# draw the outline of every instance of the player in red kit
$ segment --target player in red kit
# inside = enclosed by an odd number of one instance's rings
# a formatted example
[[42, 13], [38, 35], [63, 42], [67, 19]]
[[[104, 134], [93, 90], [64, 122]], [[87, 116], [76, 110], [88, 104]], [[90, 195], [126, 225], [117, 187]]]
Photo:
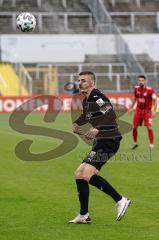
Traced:
[[138, 147], [138, 141], [137, 143], [138, 136], [138, 132], [137, 130], [138, 126], [142, 126], [144, 122], [144, 124], [147, 128], [150, 145], [151, 150], [153, 147], [154, 149], [154, 135], [152, 127], [152, 118], [155, 116], [157, 107], [157, 97], [153, 89], [150, 87], [146, 85], [146, 77], [142, 75], [141, 74], [138, 78], [138, 86], [137, 84], [134, 88], [134, 98], [132, 106], [130, 110], [130, 112], [132, 112], [134, 108], [135, 105], [136, 107], [135, 112], [133, 120], [133, 136], [134, 146], [131, 148], [134, 149]]

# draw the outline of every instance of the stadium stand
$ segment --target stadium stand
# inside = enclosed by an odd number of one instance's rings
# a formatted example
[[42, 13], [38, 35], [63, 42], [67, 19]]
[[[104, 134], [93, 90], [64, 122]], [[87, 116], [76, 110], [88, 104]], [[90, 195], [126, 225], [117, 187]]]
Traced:
[[[42, 1], [34, 1], [30, 0], [26, 1], [20, 0], [0, 0], [0, 27], [2, 33], [17, 33], [15, 24], [15, 20], [17, 13], [23, 11], [25, 8], [25, 11], [33, 11], [37, 19], [38, 26], [35, 32], [48, 33], [91, 33], [95, 32], [95, 20], [93, 16], [88, 7], [87, 1], [79, 0], [81, 1], [65, 1], [67, 0], [56, 1], [48, 0], [44, 2]], [[126, 32], [140, 32], [159, 32], [159, 16], [158, 12], [159, 8], [159, 1], [155, 0], [154, 1], [148, 0], [138, 0], [134, 1], [126, 0], [104, 0], [105, 5], [110, 14], [113, 22], [117, 23], [117, 24], [121, 31]]]
[[[8, 96], [8, 95], [12, 96], [16, 96], [20, 95], [27, 96], [28, 94], [28, 93], [24, 86], [20, 85], [22, 84], [19, 85], [19, 82], [20, 80], [14, 70], [11, 64], [0, 64], [0, 89], [1, 95]], [[21, 86], [20, 88], [18, 87]]]
[[140, 33], [145, 32], [143, 33], [151, 32], [149, 33], [155, 32], [159, 32], [159, 12], [158, 14], [159, 6], [159, 1], [155, 0], [154, 1], [150, 0], [138, 0], [134, 1], [126, 0], [111, 0], [107, 1], [105, 0], [104, 3], [110, 13], [111, 16], [113, 21], [119, 26], [121, 31], [127, 33]]
[[[97, 83], [98, 87], [107, 91], [116, 91], [117, 89], [120, 91], [128, 91], [131, 83], [124, 82], [124, 84], [120, 83], [120, 81], [124, 81], [124, 79], [127, 79], [127, 68], [125, 64], [120, 62], [116, 55], [109, 56], [91, 55], [86, 55], [85, 62], [77, 63], [73, 63], [41, 64], [31, 65], [25, 64], [25, 67], [34, 80], [33, 83], [33, 93], [48, 93], [49, 85], [48, 88], [43, 84], [47, 81], [46, 77], [51, 75], [52, 85], [57, 86], [57, 78], [58, 80], [58, 92], [63, 94], [64, 89], [64, 85], [69, 81], [74, 81], [77, 77], [78, 73], [81, 71], [95, 71], [97, 78]], [[97, 62], [94, 62], [94, 60], [97, 56]], [[46, 73], [50, 71], [50, 75]], [[50, 93], [53, 92], [51, 89]], [[105, 81], [102, 80], [105, 78]], [[122, 77], [119, 76], [122, 75]]]
[[49, 0], [45, 1], [36, 1], [28, 0], [30, 1], [16, 0], [8, 1], [4, 0], [0, 4], [0, 20], [1, 18], [0, 25], [1, 33], [17, 33], [15, 22], [18, 12], [26, 11], [30, 11], [36, 16], [37, 22], [37, 28], [35, 29], [35, 33], [82, 33], [86, 33], [84, 32], [90, 33], [94, 32], [93, 25], [93, 18], [91, 13], [85, 1], [61, 1], [63, 0], [57, 1], [58, 0], [53, 1]]
[[[56, 86], [58, 92], [63, 92], [63, 87], [66, 82], [74, 80], [79, 71], [86, 70], [94, 71], [96, 73], [98, 81], [97, 80], [98, 87], [108, 91], [129, 91], [133, 84], [132, 80], [140, 73], [146, 73], [149, 77], [150, 81], [156, 78], [155, 87], [158, 83], [158, 74], [159, 66], [158, 62], [154, 62], [148, 55], [133, 55], [122, 37], [120, 30], [125, 33], [132, 33], [158, 32], [159, 20], [158, 14], [159, 4], [157, 0], [153, 1], [147, 0], [137, 0], [133, 1], [127, 0], [103, 0], [103, 3], [102, 8], [107, 7], [102, 11], [94, 5], [94, 10], [89, 3], [92, 1], [76, 0], [72, 1], [62, 0], [48, 0], [44, 1], [38, 0], [0, 0], [0, 25], [1, 33], [7, 33], [11, 34], [15, 33], [19, 33], [16, 29], [15, 20], [18, 12], [24, 11], [29, 11], [33, 12], [37, 20], [37, 27], [34, 33], [47, 34], [47, 33], [60, 34], [82, 34], [109, 34], [113, 33], [116, 34], [117, 44], [119, 47], [117, 50], [117, 55], [91, 55], [85, 56], [85, 61], [80, 63], [65, 63], [59, 64], [51, 63], [40, 65], [40, 63], [21, 66], [20, 71], [16, 71], [23, 80], [24, 86], [26, 87], [29, 94], [44, 93], [51, 93]], [[126, 52], [120, 52], [123, 45]], [[49, 80], [51, 75], [53, 81]], [[92, 2], [95, 4], [96, 0]], [[102, 1], [97, 1], [101, 3]]]
[[58, 75], [57, 74], [57, 68], [51, 64], [43, 65], [45, 64], [39, 65], [40, 64], [35, 65], [31, 64], [32, 65], [25, 65], [25, 69], [27, 72], [30, 78], [29, 85], [31, 94], [51, 94], [58, 93], [59, 91], [58, 89], [59, 79], [57, 79]]

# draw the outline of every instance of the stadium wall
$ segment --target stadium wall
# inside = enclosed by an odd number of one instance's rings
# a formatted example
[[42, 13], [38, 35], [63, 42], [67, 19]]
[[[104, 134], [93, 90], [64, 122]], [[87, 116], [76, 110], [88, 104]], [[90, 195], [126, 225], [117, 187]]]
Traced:
[[[1, 60], [5, 62], [12, 62], [35, 63], [45, 63], [52, 62], [50, 63], [65, 62], [83, 62], [86, 54], [115, 54], [115, 35], [80, 35], [82, 34], [74, 35], [36, 35], [32, 34], [26, 35], [20, 34], [22, 35], [1, 35]], [[131, 50], [134, 54], [141, 54], [146, 53], [155, 61], [159, 61], [159, 34], [124, 34], [123, 36], [129, 46]]]

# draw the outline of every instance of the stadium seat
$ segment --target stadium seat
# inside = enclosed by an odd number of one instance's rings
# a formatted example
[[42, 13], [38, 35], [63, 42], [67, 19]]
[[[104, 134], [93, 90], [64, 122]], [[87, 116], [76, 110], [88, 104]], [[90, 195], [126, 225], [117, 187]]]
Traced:
[[12, 66], [13, 65], [7, 64], [0, 64], [0, 89], [1, 95], [8, 96], [16, 96], [20, 95], [27, 96], [28, 94], [27, 90], [26, 90], [22, 84], [20, 84], [20, 81], [17, 75]]

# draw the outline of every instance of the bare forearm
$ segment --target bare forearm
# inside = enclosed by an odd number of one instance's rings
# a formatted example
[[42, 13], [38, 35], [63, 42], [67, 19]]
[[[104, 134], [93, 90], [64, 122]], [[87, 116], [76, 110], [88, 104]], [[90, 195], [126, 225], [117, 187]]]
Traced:
[[131, 109], [133, 109], [135, 105], [136, 101], [136, 99], [134, 99], [131, 106]]
[[157, 100], [154, 100], [152, 107], [152, 111], [156, 113], [157, 109]]

